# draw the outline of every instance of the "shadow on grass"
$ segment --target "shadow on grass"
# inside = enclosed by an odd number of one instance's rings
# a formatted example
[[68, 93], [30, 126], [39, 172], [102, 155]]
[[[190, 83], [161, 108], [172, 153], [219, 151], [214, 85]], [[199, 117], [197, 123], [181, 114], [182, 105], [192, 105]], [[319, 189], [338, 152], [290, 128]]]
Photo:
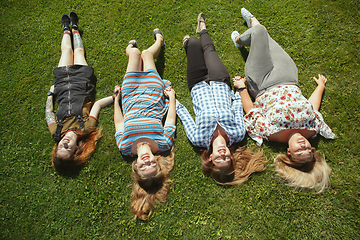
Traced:
[[85, 164], [80, 164], [82, 165], [76, 165], [71, 168], [72, 169], [64, 170], [57, 170], [57, 173], [61, 176], [65, 178], [70, 179], [76, 178], [78, 177], [80, 172], [83, 168]]
[[244, 61], [245, 63], [247, 59], [249, 54], [249, 52], [244, 46], [240, 48], [239, 49], [239, 50]]
[[161, 49], [159, 54], [156, 60], [155, 64], [157, 71], [162, 79], [163, 77], [165, 66], [165, 47], [164, 45]]
[[124, 160], [128, 163], [132, 163], [135, 159], [136, 161], [136, 157], [133, 157], [122, 155], [123, 160]]

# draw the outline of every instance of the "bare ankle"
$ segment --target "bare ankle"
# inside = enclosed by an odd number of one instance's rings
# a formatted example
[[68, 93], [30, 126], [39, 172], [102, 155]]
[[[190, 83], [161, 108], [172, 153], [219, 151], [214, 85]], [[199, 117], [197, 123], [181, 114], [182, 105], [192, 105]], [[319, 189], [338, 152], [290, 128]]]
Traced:
[[256, 25], [260, 24], [258, 20], [254, 17], [251, 17], [250, 20], [251, 26], [254, 27]]

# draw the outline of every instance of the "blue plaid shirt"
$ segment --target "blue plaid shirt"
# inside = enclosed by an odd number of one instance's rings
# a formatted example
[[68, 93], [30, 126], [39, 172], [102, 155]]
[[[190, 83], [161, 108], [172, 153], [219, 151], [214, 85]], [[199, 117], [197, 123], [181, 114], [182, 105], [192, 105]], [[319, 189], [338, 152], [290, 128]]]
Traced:
[[243, 116], [242, 102], [239, 93], [234, 94], [227, 84], [223, 82], [210, 81], [210, 85], [203, 81], [194, 86], [191, 91], [191, 95], [196, 119], [196, 124], [187, 109], [182, 104], [178, 104], [176, 107], [177, 114], [183, 124], [187, 136], [194, 146], [200, 147], [209, 148], [215, 130], [218, 123], [226, 133], [229, 139], [228, 147], [235, 143], [240, 142], [244, 138], [246, 133]]

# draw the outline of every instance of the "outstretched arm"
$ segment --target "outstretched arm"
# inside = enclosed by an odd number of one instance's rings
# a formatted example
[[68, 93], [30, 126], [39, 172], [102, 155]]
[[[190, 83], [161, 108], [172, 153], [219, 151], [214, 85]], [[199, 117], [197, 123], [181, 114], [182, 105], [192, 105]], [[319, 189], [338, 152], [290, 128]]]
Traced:
[[242, 102], [243, 108], [246, 114], [253, 108], [253, 103], [250, 97], [245, 85], [246, 79], [239, 76], [235, 76], [233, 79], [233, 83], [235, 88], [237, 89], [236, 91], [240, 94]]
[[203, 140], [201, 136], [200, 137], [201, 134], [197, 126], [192, 117], [184, 105], [182, 105], [176, 98], [176, 107], [177, 115], [180, 119], [183, 125], [186, 134], [191, 143], [196, 146], [201, 147], [207, 147]]
[[[46, 106], [45, 114], [46, 118], [47, 125], [49, 126], [54, 123], [56, 122], [55, 119], [55, 115], [53, 111], [53, 95], [51, 95], [47, 97]], [[52, 85], [49, 91], [53, 93], [54, 93], [54, 85]]]
[[176, 103], [175, 92], [172, 87], [167, 87], [164, 92], [165, 96], [169, 98], [169, 107], [165, 123], [165, 125], [175, 125], [176, 121]]
[[322, 97], [325, 87], [325, 85], [327, 81], [326, 77], [320, 74], [319, 73], [319, 78], [314, 77], [314, 79], [318, 85], [308, 100], [309, 100], [312, 105], [314, 109], [318, 111], [320, 108]]
[[116, 131], [125, 129], [124, 128], [124, 120], [122, 112], [121, 113], [120, 102], [119, 104], [121, 93], [121, 89], [119, 86], [115, 86], [114, 92], [115, 96], [114, 105], [114, 119], [115, 129]]
[[91, 116], [97, 119], [101, 108], [102, 108], [113, 102], [113, 96], [109, 96], [101, 99], [95, 102], [91, 109], [90, 113], [90, 117]]

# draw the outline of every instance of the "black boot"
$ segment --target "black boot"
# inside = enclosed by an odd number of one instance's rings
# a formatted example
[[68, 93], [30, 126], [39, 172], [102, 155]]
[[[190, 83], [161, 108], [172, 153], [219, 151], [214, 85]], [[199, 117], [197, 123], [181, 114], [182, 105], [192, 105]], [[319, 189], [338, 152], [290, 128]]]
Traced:
[[63, 27], [63, 31], [68, 30], [68, 31], [72, 30], [70, 28], [70, 19], [68, 15], [67, 14], [63, 14], [61, 18], [62, 26]]
[[71, 11], [69, 15], [70, 16], [71, 28], [75, 30], [78, 30], [78, 18], [77, 14], [73, 11]]

